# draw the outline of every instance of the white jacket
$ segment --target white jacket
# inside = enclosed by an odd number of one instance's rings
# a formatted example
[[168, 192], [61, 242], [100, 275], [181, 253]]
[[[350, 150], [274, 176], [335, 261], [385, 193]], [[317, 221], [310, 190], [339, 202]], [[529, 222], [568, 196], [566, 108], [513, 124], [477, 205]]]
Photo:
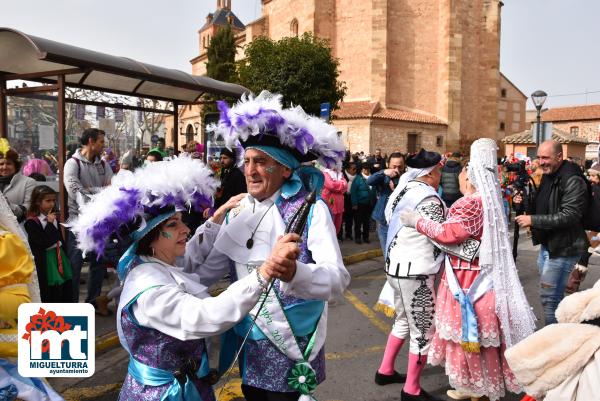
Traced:
[[31, 178], [20, 173], [16, 173], [9, 184], [4, 188], [2, 192], [9, 204], [11, 209], [19, 221], [23, 220], [27, 213], [27, 209], [29, 208], [33, 189], [37, 186], [37, 182]]

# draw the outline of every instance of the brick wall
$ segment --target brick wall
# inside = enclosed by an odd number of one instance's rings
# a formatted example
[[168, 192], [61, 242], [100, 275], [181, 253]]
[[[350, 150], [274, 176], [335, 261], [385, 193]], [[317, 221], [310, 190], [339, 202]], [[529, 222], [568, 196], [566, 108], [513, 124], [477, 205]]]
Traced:
[[388, 1], [388, 33], [388, 67], [387, 106], [394, 108], [405, 108], [425, 111], [432, 114], [438, 115], [438, 87], [448, 79], [440, 80], [439, 57], [440, 51], [440, 11], [438, 1], [424, 0], [411, 0], [407, 1]]
[[[334, 120], [333, 122], [336, 127], [342, 134], [342, 139], [347, 149], [356, 152], [374, 153], [377, 148], [380, 148], [384, 154], [389, 154], [395, 151], [407, 152], [407, 143], [409, 134], [416, 134], [418, 139], [418, 148], [422, 147], [431, 150], [439, 152], [445, 152], [447, 148], [445, 143], [446, 131], [446, 127], [434, 125], [391, 120], [383, 120], [379, 119], [371, 121], [368, 119], [358, 119], [354, 120]], [[438, 137], [441, 138], [441, 146], [438, 146]]]
[[364, 151], [367, 152], [369, 148], [370, 131], [371, 121], [368, 119], [354, 119], [352, 120], [334, 120], [333, 123], [341, 134], [342, 140], [346, 148], [354, 152]]
[[263, 3], [262, 14], [267, 15], [269, 20], [268, 27], [268, 36], [275, 40], [291, 36], [291, 23], [295, 18], [298, 22], [298, 31], [299, 35], [308, 31], [315, 32], [315, 4], [316, 0], [305, 0], [301, 1], [295, 0], [277, 0]]
[[335, 0], [335, 35], [332, 42], [334, 57], [340, 58], [340, 80], [345, 81], [348, 87], [345, 101], [371, 100], [371, 79], [372, 73], [371, 54], [371, 45], [372, 15], [373, 9], [370, 1], [352, 0]]
[[526, 105], [527, 97], [522, 93], [505, 77], [501, 74], [500, 87], [500, 97], [498, 103], [498, 131], [497, 140], [516, 133], [523, 132], [526, 128]]
[[597, 142], [599, 140], [600, 132], [600, 120], [591, 120], [587, 121], [558, 122], [553, 122], [553, 128], [556, 128], [570, 134], [572, 128], [578, 128], [578, 134], [577, 134], [580, 138], [584, 138], [588, 140]]
[[[446, 138], [446, 127], [436, 125], [412, 123], [403, 121], [381, 120], [375, 120], [371, 127], [371, 135], [369, 152], [374, 152], [376, 148], [381, 148], [382, 152], [389, 154], [395, 151], [408, 152], [408, 138], [409, 134], [417, 135], [417, 152], [421, 147], [428, 150], [442, 153], [446, 151], [445, 136]], [[442, 139], [439, 147], [438, 144], [438, 137]]]

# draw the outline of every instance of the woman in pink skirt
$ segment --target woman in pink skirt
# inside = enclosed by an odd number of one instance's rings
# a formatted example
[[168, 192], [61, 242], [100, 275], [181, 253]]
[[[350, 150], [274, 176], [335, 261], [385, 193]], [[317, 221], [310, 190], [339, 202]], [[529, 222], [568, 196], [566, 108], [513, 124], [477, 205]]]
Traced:
[[459, 175], [460, 189], [464, 196], [452, 205], [444, 224], [410, 215], [402, 216], [407, 223], [432, 239], [447, 255], [444, 270], [438, 291], [435, 309], [435, 320], [436, 332], [432, 341], [428, 359], [431, 364], [444, 366], [453, 390], [448, 390], [448, 396], [454, 399], [497, 400], [504, 396], [506, 390], [520, 394], [521, 389], [504, 358], [504, 350], [531, 334], [535, 328], [535, 319], [522, 289], [511, 253], [507, 226], [504, 217], [496, 165], [496, 143], [489, 139], [480, 139], [473, 143], [471, 150], [471, 161]]
[[326, 169], [323, 171], [324, 177], [324, 185], [321, 197], [326, 202], [330, 209], [332, 214], [333, 220], [336, 230], [336, 234], [340, 232], [344, 209], [344, 194], [347, 189], [347, 182], [344, 177], [343, 174], [335, 169]]

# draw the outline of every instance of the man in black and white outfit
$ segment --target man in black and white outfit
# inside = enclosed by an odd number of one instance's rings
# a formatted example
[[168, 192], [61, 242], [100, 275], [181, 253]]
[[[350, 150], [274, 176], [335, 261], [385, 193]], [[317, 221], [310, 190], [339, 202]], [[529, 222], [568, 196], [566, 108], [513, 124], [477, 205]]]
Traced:
[[[443, 260], [443, 253], [431, 243], [429, 239], [412, 228], [404, 226], [400, 218], [402, 210], [416, 210], [422, 217], [441, 222], [445, 219], [446, 208], [437, 193], [441, 175], [442, 159], [440, 154], [422, 149], [418, 154], [409, 156], [406, 161], [408, 169], [389, 198], [385, 212], [389, 227], [387, 239], [385, 267], [388, 283], [393, 288], [396, 319], [387, 342], [382, 363], [375, 376], [376, 383], [382, 385], [391, 383], [406, 382], [400, 396], [402, 401], [420, 401], [439, 400], [420, 388], [420, 377], [427, 360], [427, 355], [434, 328], [434, 281]], [[410, 337], [407, 376], [402, 375], [394, 370], [394, 361], [407, 336]]]

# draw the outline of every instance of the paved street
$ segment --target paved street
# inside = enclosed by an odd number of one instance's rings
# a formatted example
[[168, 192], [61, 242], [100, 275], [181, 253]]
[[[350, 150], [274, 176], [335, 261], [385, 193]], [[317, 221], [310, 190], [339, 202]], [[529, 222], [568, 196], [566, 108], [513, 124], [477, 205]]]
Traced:
[[[316, 396], [320, 401], [384, 401], [399, 400], [401, 385], [378, 386], [374, 384], [373, 377], [380, 360], [391, 323], [390, 319], [372, 309], [385, 279], [382, 269], [383, 257], [347, 265], [353, 279], [344, 297], [330, 305], [327, 349], [327, 379], [318, 389]], [[67, 400], [103, 401], [115, 400], [127, 368], [128, 355], [119, 347], [114, 347], [97, 357], [95, 375], [88, 379], [56, 379], [51, 381]], [[523, 235], [518, 260], [520, 275], [528, 297], [538, 317], [542, 314], [538, 294], [538, 276], [535, 264], [537, 252]], [[444, 397], [448, 384], [443, 368], [427, 366], [423, 376], [423, 387], [433, 393]], [[222, 380], [216, 387], [218, 401], [242, 400], [237, 373], [235, 370], [228, 380]], [[600, 278], [600, 258], [592, 257], [592, 267], [584, 285], [586, 289]], [[359, 246], [345, 242], [343, 246], [344, 256], [375, 248], [375, 243]], [[404, 373], [408, 347], [404, 347], [397, 361], [397, 369]], [[114, 330], [113, 318], [100, 318], [98, 324], [104, 332], [110, 331], [111, 324]], [[511, 394], [502, 399], [508, 401], [520, 400], [518, 396]]]

